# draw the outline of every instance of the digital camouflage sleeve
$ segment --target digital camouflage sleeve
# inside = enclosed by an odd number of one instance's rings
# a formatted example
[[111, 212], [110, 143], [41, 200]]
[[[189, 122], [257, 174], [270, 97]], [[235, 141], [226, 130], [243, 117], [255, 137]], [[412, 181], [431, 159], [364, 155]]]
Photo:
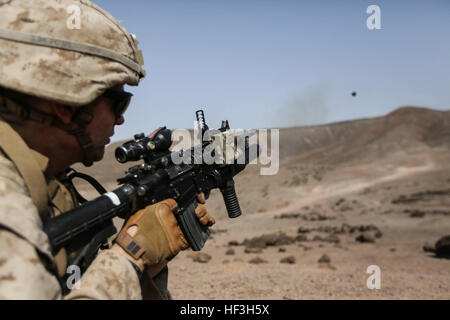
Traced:
[[[10, 160], [0, 153], [0, 299], [141, 299], [141, 290], [138, 277], [133, 267], [127, 259], [110, 250], [101, 251], [81, 279], [79, 290], [74, 288], [70, 294], [63, 298], [57, 274], [55, 258], [51, 254], [48, 239], [42, 228], [42, 222], [37, 209], [34, 205], [23, 180], [16, 167]], [[43, 163], [43, 156], [35, 153], [36, 161]]]

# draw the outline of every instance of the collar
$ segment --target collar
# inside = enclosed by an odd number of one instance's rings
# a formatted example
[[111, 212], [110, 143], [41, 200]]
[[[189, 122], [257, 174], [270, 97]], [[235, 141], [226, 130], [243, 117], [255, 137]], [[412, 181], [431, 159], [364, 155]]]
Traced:
[[35, 150], [30, 148], [31, 152], [32, 153], [34, 158], [43, 172], [47, 169], [48, 164], [49, 160], [47, 157]]

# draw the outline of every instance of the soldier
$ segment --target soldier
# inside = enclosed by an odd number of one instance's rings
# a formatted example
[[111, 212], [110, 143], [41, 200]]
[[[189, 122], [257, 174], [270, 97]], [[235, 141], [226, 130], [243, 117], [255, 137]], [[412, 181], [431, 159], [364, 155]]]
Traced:
[[[167, 298], [169, 294], [165, 290], [145, 294], [146, 288], [156, 288], [148, 276], [158, 279], [167, 275], [166, 262], [188, 246], [173, 214], [177, 209], [177, 203], [172, 199], [168, 199], [138, 212], [128, 220], [110, 249], [101, 250], [81, 279], [80, 288], [63, 297], [59, 281], [66, 270], [66, 257], [63, 251], [53, 257], [48, 239], [42, 228], [47, 219], [71, 209], [75, 204], [70, 192], [61, 182], [64, 170], [77, 161], [89, 165], [102, 159], [105, 146], [114, 132], [114, 126], [124, 124], [124, 114], [132, 95], [124, 91], [124, 84], [137, 85], [145, 75], [142, 56], [135, 37], [129, 33], [109, 14], [87, 0], [72, 1], [68, 0], [16, 0], [10, 1], [0, 0], [0, 299], [139, 299], [143, 297]], [[68, 7], [80, 9], [80, 29], [68, 27]], [[215, 222], [200, 203], [195, 211], [202, 223], [210, 226]], [[125, 249], [130, 242], [138, 243], [142, 249], [135, 254]], [[199, 201], [204, 204], [204, 197], [199, 196]]]

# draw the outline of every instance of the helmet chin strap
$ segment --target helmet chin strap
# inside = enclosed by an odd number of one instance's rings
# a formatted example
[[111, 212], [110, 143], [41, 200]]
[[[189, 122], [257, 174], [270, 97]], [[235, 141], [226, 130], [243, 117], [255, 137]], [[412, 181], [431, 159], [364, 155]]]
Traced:
[[[83, 152], [83, 164], [86, 166], [91, 166], [94, 161], [98, 161], [103, 158], [104, 152], [104, 146], [100, 147], [95, 147], [90, 136], [86, 131], [87, 127], [92, 120], [95, 105], [93, 104], [81, 107], [77, 110], [72, 118], [72, 122], [68, 124], [61, 121], [57, 116], [28, 106], [26, 107], [7, 97], [0, 94], [0, 106], [5, 106], [9, 112], [19, 117], [24, 120], [30, 120], [59, 128], [67, 132], [71, 135], [75, 136]], [[75, 124], [77, 127], [73, 128]]]
[[79, 128], [72, 130], [68, 130], [68, 134], [74, 135], [83, 151], [83, 164], [88, 167], [92, 165], [94, 161], [98, 161], [103, 158], [104, 152], [104, 147], [99, 147], [95, 148], [93, 145], [92, 140], [89, 135], [85, 132], [85, 128]]
[[95, 147], [91, 138], [86, 131], [86, 129], [90, 122], [92, 121], [95, 105], [91, 104], [92, 105], [85, 106], [78, 109], [72, 119], [72, 123], [78, 124], [78, 127], [74, 129], [70, 129], [66, 130], [69, 134], [74, 135], [78, 142], [83, 152], [83, 164], [88, 167], [92, 165], [94, 161], [98, 161], [102, 159], [104, 154], [104, 146], [100, 147]]

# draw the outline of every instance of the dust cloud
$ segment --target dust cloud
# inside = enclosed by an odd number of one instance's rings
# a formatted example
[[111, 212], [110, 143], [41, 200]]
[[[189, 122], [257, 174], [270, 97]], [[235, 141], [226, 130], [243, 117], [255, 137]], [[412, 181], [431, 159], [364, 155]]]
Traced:
[[315, 85], [295, 94], [288, 98], [282, 103], [281, 107], [276, 110], [276, 114], [274, 118], [275, 122], [281, 127], [306, 126], [321, 124], [327, 123], [329, 110], [327, 99], [327, 93], [330, 89], [328, 85]]

